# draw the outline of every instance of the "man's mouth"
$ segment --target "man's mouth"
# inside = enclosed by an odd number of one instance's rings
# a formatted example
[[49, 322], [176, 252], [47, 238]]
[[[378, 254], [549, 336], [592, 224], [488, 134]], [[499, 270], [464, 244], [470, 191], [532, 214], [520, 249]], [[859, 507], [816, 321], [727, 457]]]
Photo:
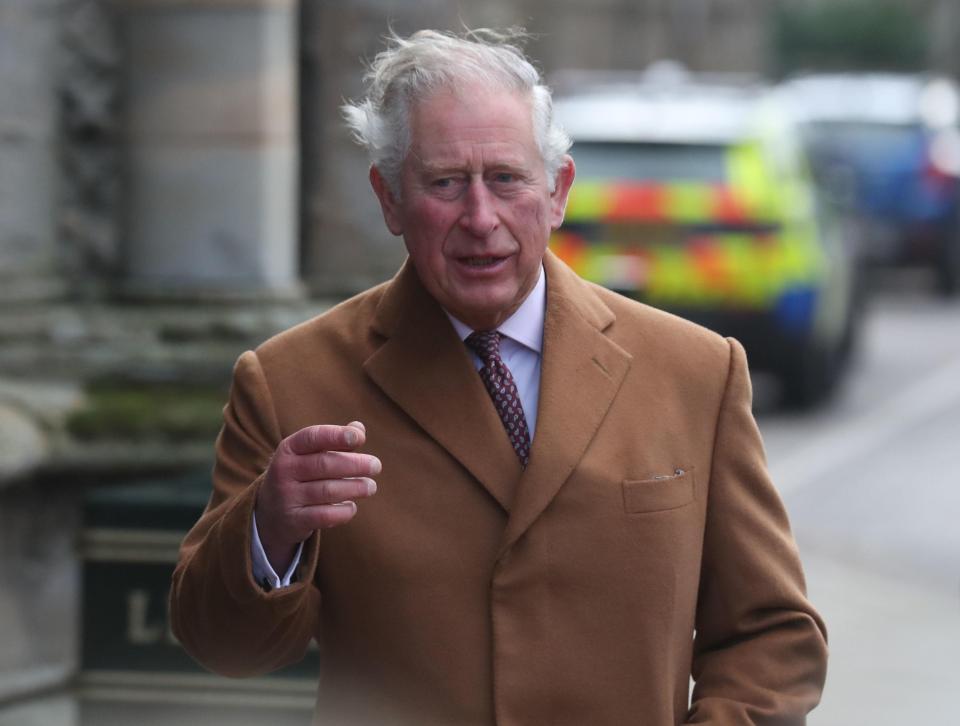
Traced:
[[477, 268], [488, 267], [493, 265], [504, 259], [503, 257], [491, 256], [472, 256], [461, 258], [461, 261], [468, 266]]

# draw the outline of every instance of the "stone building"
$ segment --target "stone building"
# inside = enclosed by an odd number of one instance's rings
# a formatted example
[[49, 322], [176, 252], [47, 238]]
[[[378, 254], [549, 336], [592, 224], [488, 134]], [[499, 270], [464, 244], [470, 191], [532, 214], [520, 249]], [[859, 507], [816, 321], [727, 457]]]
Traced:
[[[137, 681], [85, 681], [85, 623], [109, 603], [84, 602], [85, 562], [103, 562], [103, 527], [92, 535], [84, 522], [106, 485], [129, 491], [132, 482], [176, 482], [205, 474], [232, 363], [240, 351], [346, 295], [391, 276], [402, 259], [402, 244], [386, 233], [366, 179], [366, 162], [339, 122], [341, 100], [361, 94], [361, 60], [376, 53], [389, 22], [400, 34], [422, 27], [523, 25], [535, 34], [530, 49], [548, 76], [564, 68], [637, 69], [666, 56], [698, 69], [762, 73], [768, 68], [767, 3], [757, 0], [495, 0], [483, 3], [425, 0], [0, 0], [0, 629], [0, 725], [87, 723], [82, 705], [87, 696], [115, 704], [124, 692], [147, 705], [191, 690], [174, 678], [161, 698]], [[176, 648], [151, 621], [163, 607], [117, 585], [125, 604], [116, 631], [135, 660], [137, 644]], [[134, 539], [125, 557], [157, 545], [168, 563], [175, 546], [107, 521]], [[163, 723], [157, 711], [141, 707], [140, 723]], [[297, 714], [309, 711], [309, 698], [295, 694]]]

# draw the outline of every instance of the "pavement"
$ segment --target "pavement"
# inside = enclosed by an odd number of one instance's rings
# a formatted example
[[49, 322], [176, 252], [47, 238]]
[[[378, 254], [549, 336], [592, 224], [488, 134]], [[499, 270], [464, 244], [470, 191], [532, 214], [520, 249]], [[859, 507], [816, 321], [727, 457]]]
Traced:
[[859, 566], [846, 565], [829, 557], [804, 555], [810, 596], [827, 623], [830, 646], [828, 677], [821, 704], [808, 718], [808, 726], [919, 726], [956, 723], [956, 696], [960, 689], [960, 669], [957, 664], [957, 648], [960, 643], [960, 595], [918, 587], [899, 578], [877, 575]]
[[912, 726], [960, 723], [955, 704], [960, 685], [957, 649], [960, 645], [960, 501], [960, 303], [908, 292], [876, 299], [865, 329], [862, 348], [845, 387], [824, 408], [801, 415], [772, 410], [758, 416], [767, 448], [771, 472], [785, 500], [803, 558], [811, 599], [827, 622], [831, 653], [828, 677], [822, 703], [809, 717], [809, 726]]

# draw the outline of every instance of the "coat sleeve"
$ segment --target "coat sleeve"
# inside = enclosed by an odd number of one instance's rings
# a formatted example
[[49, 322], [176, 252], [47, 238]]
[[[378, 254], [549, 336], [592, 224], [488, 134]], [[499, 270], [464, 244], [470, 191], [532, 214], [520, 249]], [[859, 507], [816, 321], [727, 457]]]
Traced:
[[174, 634], [194, 659], [213, 672], [237, 677], [261, 674], [301, 660], [314, 634], [319, 616], [320, 595], [312, 580], [318, 556], [318, 534], [314, 534], [305, 545], [296, 584], [267, 593], [253, 580], [251, 556], [252, 516], [260, 483], [275, 449], [282, 437], [265, 376], [255, 353], [247, 351], [236, 363], [229, 401], [224, 410], [224, 423], [216, 442], [212, 494], [205, 511], [183, 541], [171, 584], [170, 617]]
[[686, 723], [719, 726], [803, 726], [806, 713], [818, 703], [826, 672], [826, 633], [823, 622], [806, 598], [804, 578], [798, 553], [782, 503], [768, 475], [762, 441], [751, 411], [751, 388], [744, 351], [738, 342], [729, 340], [731, 353], [727, 382], [718, 418], [708, 496], [705, 535], [692, 670], [695, 686]]

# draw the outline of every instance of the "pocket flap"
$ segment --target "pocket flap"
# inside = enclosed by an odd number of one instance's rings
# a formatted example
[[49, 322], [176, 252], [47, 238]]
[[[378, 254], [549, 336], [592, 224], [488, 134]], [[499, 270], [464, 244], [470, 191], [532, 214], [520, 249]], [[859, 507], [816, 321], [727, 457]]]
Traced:
[[627, 513], [637, 513], [663, 511], [681, 507], [691, 502], [694, 494], [694, 478], [692, 469], [688, 470], [679, 470], [673, 475], [642, 480], [623, 480], [624, 507]]

